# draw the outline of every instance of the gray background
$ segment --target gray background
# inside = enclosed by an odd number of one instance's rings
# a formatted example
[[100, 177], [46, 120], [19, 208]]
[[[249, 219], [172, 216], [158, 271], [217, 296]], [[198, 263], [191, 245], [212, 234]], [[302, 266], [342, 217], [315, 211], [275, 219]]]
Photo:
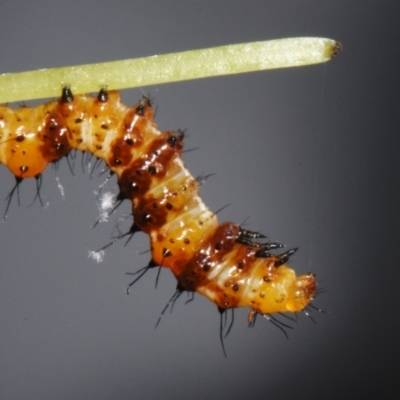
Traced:
[[[299, 272], [314, 271], [326, 291], [314, 303], [331, 314], [314, 314], [316, 325], [302, 314], [288, 341], [280, 331], [261, 318], [254, 329], [246, 328], [247, 309], [237, 312], [234, 328], [225, 343], [229, 358], [224, 359], [218, 337], [219, 317], [214, 305], [200, 296], [186, 306], [181, 298], [171, 314], [167, 313], [156, 331], [153, 326], [176, 284], [168, 271], [163, 271], [158, 289], [154, 290], [155, 272], [143, 278], [128, 297], [124, 291], [131, 278], [124, 274], [147, 264], [147, 237], [138, 234], [125, 249], [120, 242], [107, 251], [105, 261], [100, 265], [87, 258], [87, 252], [108, 243], [117, 216], [130, 210], [127, 202], [109, 223], [90, 229], [98, 214], [93, 193], [102, 181], [82, 172], [78, 154], [73, 177], [64, 160], [57, 171], [48, 168], [41, 193], [48, 206], [43, 210], [37, 201], [29, 207], [35, 195], [34, 181], [21, 185], [21, 208], [14, 199], [7, 220], [0, 225], [1, 260], [0, 275], [0, 398], [5, 399], [50, 399], [261, 398], [348, 398], [352, 397], [397, 398], [399, 361], [398, 282], [400, 269], [398, 252], [399, 226], [399, 89], [400, 5], [398, 1], [112, 1], [79, 1], [15, 1], [2, 4], [0, 14], [0, 72], [7, 72], [121, 59], [241, 42], [295, 36], [324, 36], [342, 41], [345, 50], [337, 59], [323, 66], [255, 73], [144, 88], [155, 101], [160, 129], [188, 128], [187, 148], [201, 147], [183, 157], [192, 175], [216, 173], [201, 189], [202, 197], [213, 211], [231, 203], [220, 215], [221, 221], [232, 220], [268, 234], [270, 238], [301, 249], [290, 263]], [[0, 175], [1, 198], [6, 197], [14, 179], [3, 166]], [[141, 97], [140, 89], [123, 91], [124, 102], [132, 104]], [[63, 201], [54, 176], [58, 176], [66, 193]]]

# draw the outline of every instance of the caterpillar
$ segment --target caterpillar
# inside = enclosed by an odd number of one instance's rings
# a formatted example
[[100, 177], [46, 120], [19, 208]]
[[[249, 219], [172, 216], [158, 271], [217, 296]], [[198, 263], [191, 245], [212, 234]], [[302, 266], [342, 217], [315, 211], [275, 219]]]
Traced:
[[38, 179], [49, 164], [57, 162], [74, 150], [88, 152], [105, 162], [111, 173], [117, 175], [119, 191], [117, 201], [130, 200], [132, 204], [133, 223], [130, 232], [142, 231], [150, 236], [151, 260], [146, 268], [139, 270], [139, 277], [155, 266], [169, 268], [177, 280], [177, 289], [169, 304], [184, 292], [198, 293], [206, 297], [216, 305], [222, 316], [226, 311], [241, 307], [251, 308], [247, 322], [252, 323], [259, 314], [276, 323], [272, 314], [305, 311], [315, 296], [317, 288], [315, 276], [310, 273], [299, 276], [286, 264], [296, 248], [279, 254], [273, 251], [283, 247], [281, 244], [262, 240], [266, 237], [257, 232], [253, 232], [231, 222], [219, 223], [216, 214], [209, 210], [199, 196], [199, 183], [186, 169], [181, 157], [184, 145], [184, 131], [160, 131], [154, 120], [154, 111], [148, 98], [144, 97], [136, 104], [129, 108], [121, 102], [119, 92], [101, 88], [97, 96], [73, 94], [69, 86], [65, 86], [59, 99], [33, 108], [25, 107], [15, 109], [0, 105], [0, 162], [6, 166], [16, 178], [16, 188], [24, 179], [33, 178]]

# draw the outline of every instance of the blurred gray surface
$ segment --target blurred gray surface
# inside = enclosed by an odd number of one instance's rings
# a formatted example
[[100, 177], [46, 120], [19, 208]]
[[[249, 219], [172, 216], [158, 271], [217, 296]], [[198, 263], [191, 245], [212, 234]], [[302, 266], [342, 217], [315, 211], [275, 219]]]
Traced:
[[[187, 129], [186, 149], [201, 147], [183, 157], [193, 175], [216, 173], [201, 189], [202, 197], [213, 211], [228, 203], [232, 204], [218, 215], [222, 221], [245, 222], [248, 229], [260, 230], [272, 239], [300, 249], [290, 262], [297, 272], [315, 272], [325, 291], [314, 303], [331, 314], [313, 314], [316, 324], [301, 314], [293, 332], [289, 331], [289, 340], [271, 324], [260, 319], [253, 330], [246, 327], [246, 310], [237, 311], [234, 328], [225, 343], [229, 358], [224, 359], [218, 337], [219, 316], [213, 304], [199, 296], [187, 306], [181, 298], [155, 331], [157, 318], [176, 286], [168, 270], [162, 272], [158, 289], [154, 289], [155, 271], [139, 281], [129, 297], [124, 292], [131, 278], [124, 273], [144, 266], [149, 258], [147, 237], [139, 234], [125, 248], [121, 242], [109, 248], [101, 265], [87, 258], [87, 252], [107, 244], [118, 216], [130, 210], [126, 202], [108, 224], [90, 229], [98, 215], [94, 192], [103, 180], [82, 172], [80, 153], [75, 161], [75, 177], [64, 160], [57, 171], [47, 170], [41, 192], [47, 207], [43, 210], [37, 201], [30, 206], [35, 194], [34, 182], [24, 182], [20, 189], [21, 208], [14, 199], [7, 220], [0, 223], [0, 399], [146, 399], [333, 398], [397, 398], [399, 386], [395, 375], [399, 366], [399, 323], [397, 317], [399, 266], [398, 246], [399, 232], [399, 172], [400, 88], [398, 64], [400, 3], [396, 1], [308, 1], [294, 2], [250, 1], [86, 1], [42, 2], [15, 1], [2, 4], [0, 19], [0, 73], [128, 58], [241, 42], [296, 36], [323, 36], [342, 41], [345, 51], [327, 65], [240, 75], [143, 88], [155, 101], [160, 129]], [[13, 184], [13, 178], [4, 166], [0, 172], [1, 198], [5, 198]], [[123, 91], [124, 102], [132, 104], [143, 95], [140, 90]], [[66, 190], [63, 201], [55, 176]]]

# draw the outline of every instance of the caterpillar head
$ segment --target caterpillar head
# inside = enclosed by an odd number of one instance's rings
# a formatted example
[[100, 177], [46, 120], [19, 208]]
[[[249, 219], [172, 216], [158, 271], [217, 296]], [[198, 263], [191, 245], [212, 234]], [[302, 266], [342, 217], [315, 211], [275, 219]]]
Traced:
[[316, 280], [314, 274], [309, 273], [304, 275], [297, 277], [288, 290], [288, 297], [286, 306], [287, 310], [291, 312], [297, 312], [303, 310], [313, 299], [316, 291], [317, 285]]
[[314, 275], [310, 273], [296, 277], [295, 271], [286, 264], [275, 267], [273, 262], [261, 263], [254, 268], [248, 281], [250, 284], [242, 295], [241, 302], [241, 306], [250, 306], [253, 310], [262, 314], [269, 314], [283, 312], [298, 312], [304, 309], [311, 302], [314, 297], [317, 285], [316, 280]]

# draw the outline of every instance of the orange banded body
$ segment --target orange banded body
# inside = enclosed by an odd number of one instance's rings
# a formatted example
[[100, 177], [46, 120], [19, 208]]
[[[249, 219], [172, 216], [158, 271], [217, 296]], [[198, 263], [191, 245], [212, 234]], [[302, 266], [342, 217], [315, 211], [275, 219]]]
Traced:
[[66, 86], [60, 99], [34, 108], [22, 108], [15, 110], [4, 106], [0, 106], [0, 162], [6, 165], [18, 180], [40, 176], [49, 163], [58, 161], [73, 149], [89, 152], [103, 161], [118, 178], [119, 192], [118, 198], [131, 200], [135, 229], [149, 234], [153, 264], [171, 269], [178, 282], [178, 290], [183, 291], [197, 292], [207, 297], [222, 310], [240, 307], [251, 307], [251, 313], [268, 314], [282, 312], [297, 312], [303, 310], [315, 296], [316, 282], [313, 273], [296, 277], [295, 273], [286, 263], [294, 249], [278, 255], [272, 251], [283, 246], [274, 243], [256, 241], [263, 235], [248, 231], [233, 223], [219, 224], [216, 215], [207, 208], [199, 196], [198, 181], [185, 169], [181, 156], [183, 145], [183, 132], [161, 132], [153, 121], [154, 112], [147, 97], [130, 108], [121, 103], [119, 93], [102, 89], [97, 97], [86, 95], [74, 96]]

